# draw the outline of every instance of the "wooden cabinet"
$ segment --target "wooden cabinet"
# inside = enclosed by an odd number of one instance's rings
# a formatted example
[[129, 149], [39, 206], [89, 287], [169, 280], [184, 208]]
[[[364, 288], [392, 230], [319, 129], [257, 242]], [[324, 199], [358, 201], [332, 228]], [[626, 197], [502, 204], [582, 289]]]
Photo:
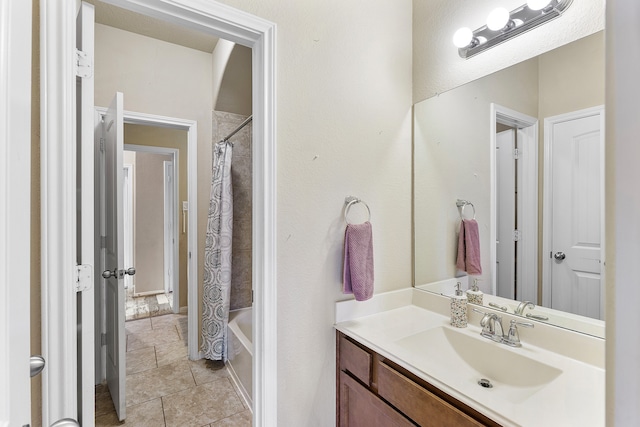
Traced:
[[412, 426], [415, 425], [360, 383], [344, 372], [340, 372], [339, 389], [340, 402], [339, 407], [339, 426], [360, 427], [391, 426], [395, 427]]
[[413, 374], [337, 331], [337, 425], [355, 427], [415, 426], [452, 427], [475, 427], [482, 426], [499, 427], [497, 423], [440, 390]]

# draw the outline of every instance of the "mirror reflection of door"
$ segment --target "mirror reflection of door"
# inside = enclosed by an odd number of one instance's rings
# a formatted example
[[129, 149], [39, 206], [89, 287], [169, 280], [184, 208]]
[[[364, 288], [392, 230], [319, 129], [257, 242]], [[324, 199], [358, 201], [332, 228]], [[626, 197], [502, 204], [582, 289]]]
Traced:
[[603, 224], [603, 109], [595, 108], [552, 117], [545, 120], [546, 135], [545, 149], [550, 160], [546, 177], [548, 181], [545, 203], [549, 205], [544, 219], [548, 224], [546, 236], [548, 252], [545, 257], [549, 273], [547, 277], [552, 308], [599, 319], [604, 318], [601, 272]]
[[[517, 228], [516, 218], [517, 188], [517, 166], [514, 154], [516, 147], [516, 132], [513, 128], [498, 132], [496, 139], [496, 220], [497, 224], [496, 235], [496, 283], [497, 295], [505, 298], [516, 299], [516, 267], [517, 259], [516, 242], [514, 238], [514, 232]], [[505, 125], [498, 124], [498, 130]]]

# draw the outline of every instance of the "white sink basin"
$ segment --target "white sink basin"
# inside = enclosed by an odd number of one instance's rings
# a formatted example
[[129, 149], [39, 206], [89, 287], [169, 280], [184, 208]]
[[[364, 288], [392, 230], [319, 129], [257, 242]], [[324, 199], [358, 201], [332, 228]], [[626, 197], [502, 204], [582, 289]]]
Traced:
[[483, 388], [479, 385], [474, 385], [479, 389], [515, 403], [520, 402], [530, 397], [558, 377], [562, 372], [561, 370], [517, 353], [526, 351], [522, 348], [513, 349], [482, 337], [478, 334], [474, 335], [448, 327], [442, 326], [414, 334], [396, 341], [395, 344], [419, 357], [422, 362], [429, 365], [429, 370], [449, 383], [452, 379], [469, 385], [485, 378], [491, 382], [493, 388]]

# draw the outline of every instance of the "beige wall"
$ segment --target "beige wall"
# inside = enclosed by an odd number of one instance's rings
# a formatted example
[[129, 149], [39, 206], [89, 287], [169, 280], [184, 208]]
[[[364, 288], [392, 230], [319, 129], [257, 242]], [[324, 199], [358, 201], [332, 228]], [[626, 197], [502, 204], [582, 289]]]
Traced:
[[[178, 184], [179, 184], [177, 205], [180, 213], [176, 221], [179, 228], [179, 265], [180, 307], [186, 307], [188, 290], [187, 283], [187, 260], [188, 256], [187, 239], [187, 235], [181, 232], [182, 228], [182, 201], [188, 200], [187, 187], [187, 155], [188, 151], [187, 144], [187, 132], [183, 130], [137, 125], [125, 124], [124, 139], [126, 144], [151, 146], [178, 149]], [[135, 292], [141, 292], [137, 288]]]
[[542, 120], [547, 117], [604, 104], [605, 66], [604, 37], [604, 31], [600, 31], [592, 35], [539, 56], [539, 81], [540, 93], [539, 118]]
[[409, 287], [411, 280], [411, 0], [300, 1], [294, 0], [223, 0], [228, 4], [274, 22], [277, 26], [276, 66], [277, 168], [277, 226], [278, 400], [278, 426], [329, 426], [335, 424], [335, 355], [334, 302], [352, 297], [341, 294], [341, 285], [344, 224], [342, 216], [345, 196], [352, 194], [368, 202], [372, 212], [375, 266], [375, 289], [377, 293]]
[[496, 7], [501, 6], [511, 10], [524, 4], [523, 0], [492, 0], [478, 1], [456, 0], [432, 0], [426, 1], [414, 0], [413, 5], [413, 99], [415, 103], [530, 58], [603, 29], [604, 25], [604, 0], [594, 0], [574, 1], [559, 19], [552, 20], [541, 27], [530, 31], [467, 60], [460, 58], [452, 42], [453, 33], [460, 27], [478, 28], [485, 24], [488, 13]]
[[247, 116], [251, 114], [252, 110], [252, 49], [236, 44], [231, 52], [224, 75], [214, 107], [215, 110], [233, 113]]

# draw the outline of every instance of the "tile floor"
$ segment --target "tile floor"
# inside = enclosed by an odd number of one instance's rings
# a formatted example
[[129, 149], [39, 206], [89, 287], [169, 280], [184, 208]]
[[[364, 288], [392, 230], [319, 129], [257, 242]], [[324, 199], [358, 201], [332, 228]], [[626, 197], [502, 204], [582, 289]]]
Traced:
[[189, 361], [187, 357], [187, 315], [169, 314], [125, 322], [127, 336], [126, 421], [119, 423], [106, 385], [96, 386], [96, 427], [107, 427], [124, 425], [143, 427], [168, 427], [179, 426], [208, 427], [237, 426], [248, 427], [252, 425], [252, 415], [233, 383], [225, 366], [221, 363], [204, 360]]
[[172, 293], [151, 295], [147, 296], [134, 296], [134, 286], [130, 286], [125, 289], [125, 303], [126, 321], [130, 320], [162, 315], [172, 313], [173, 298]]

